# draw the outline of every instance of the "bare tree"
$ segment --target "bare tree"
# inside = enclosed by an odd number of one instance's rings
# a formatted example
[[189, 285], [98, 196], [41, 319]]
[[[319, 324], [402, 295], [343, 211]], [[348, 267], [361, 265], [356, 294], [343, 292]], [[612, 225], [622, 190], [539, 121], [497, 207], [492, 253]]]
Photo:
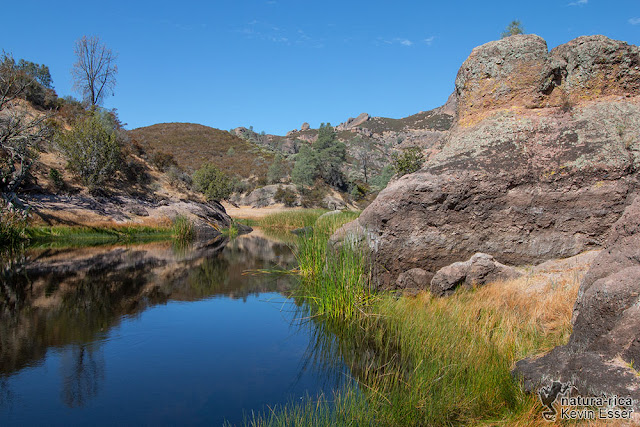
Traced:
[[34, 83], [34, 79], [17, 68], [12, 57], [3, 52], [0, 67], [0, 191], [4, 200], [14, 206], [22, 206], [15, 193], [27, 176], [37, 156], [38, 146], [40, 142], [46, 139], [52, 134], [45, 121], [53, 115], [36, 113], [27, 109], [23, 99], [28, 86]]
[[77, 61], [73, 66], [72, 73], [74, 80], [74, 87], [92, 107], [99, 105], [107, 95], [112, 94], [116, 82], [117, 66], [115, 63], [117, 56], [101, 42], [100, 38], [96, 36], [90, 37], [84, 36], [76, 41], [75, 50]]

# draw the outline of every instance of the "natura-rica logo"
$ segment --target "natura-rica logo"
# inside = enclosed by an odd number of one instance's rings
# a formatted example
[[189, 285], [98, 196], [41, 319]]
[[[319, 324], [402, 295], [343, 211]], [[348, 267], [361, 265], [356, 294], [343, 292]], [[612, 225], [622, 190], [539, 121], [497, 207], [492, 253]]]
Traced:
[[537, 391], [542, 404], [549, 410], [542, 412], [543, 417], [548, 421], [556, 421], [557, 411], [554, 405], [560, 396], [565, 396], [570, 391], [573, 386], [570, 382], [564, 383], [555, 381], [549, 386], [544, 386]]

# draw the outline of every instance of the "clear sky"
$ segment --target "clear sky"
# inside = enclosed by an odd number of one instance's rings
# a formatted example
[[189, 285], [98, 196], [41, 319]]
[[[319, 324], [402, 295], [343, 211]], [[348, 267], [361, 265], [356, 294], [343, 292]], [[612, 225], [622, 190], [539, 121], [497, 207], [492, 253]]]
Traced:
[[474, 47], [497, 38], [511, 20], [520, 19], [527, 33], [542, 35], [550, 49], [581, 35], [601, 34], [636, 45], [640, 44], [640, 0], [565, 0], [472, 2], [468, 1], [315, 1], [295, 0], [138, 2], [134, 1], [8, 1], [4, 2], [0, 48], [14, 56], [49, 66], [58, 96], [73, 95], [70, 70], [74, 62], [73, 45], [83, 35], [97, 35], [119, 56], [116, 95], [108, 98], [103, 106], [118, 109], [122, 121], [132, 128], [163, 122], [193, 122], [227, 130], [239, 126], [254, 126], [254, 130], [282, 134], [308, 121], [315, 128], [322, 122], [337, 124], [360, 113], [398, 118], [440, 106], [453, 90], [457, 70]]

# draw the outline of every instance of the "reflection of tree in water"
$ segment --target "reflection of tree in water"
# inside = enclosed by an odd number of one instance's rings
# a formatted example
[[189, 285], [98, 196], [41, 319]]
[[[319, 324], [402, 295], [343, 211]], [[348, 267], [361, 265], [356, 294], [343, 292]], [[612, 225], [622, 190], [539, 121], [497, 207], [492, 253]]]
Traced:
[[63, 353], [61, 360], [61, 373], [63, 381], [61, 396], [64, 403], [71, 408], [84, 406], [86, 402], [97, 395], [101, 385], [104, 380], [105, 370], [105, 363], [102, 351], [99, 347], [92, 344], [82, 344], [72, 346]]
[[8, 379], [6, 376], [0, 375], [0, 408], [10, 408], [14, 400], [14, 394], [10, 388]]
[[269, 241], [263, 238], [247, 236], [235, 240], [228, 244], [224, 251], [212, 257], [206, 258], [196, 267], [190, 271], [187, 279], [190, 292], [192, 297], [204, 297], [214, 295], [225, 295], [233, 298], [240, 297], [245, 298], [250, 295], [265, 292], [288, 290], [296, 279], [290, 276], [279, 274], [255, 274], [256, 270], [269, 269], [274, 267], [285, 268], [291, 267], [294, 261], [293, 255], [290, 249], [285, 245]]
[[26, 257], [22, 251], [11, 253], [0, 253], [0, 319], [3, 323], [16, 317], [16, 314], [25, 303], [27, 299], [30, 282], [25, 272]]

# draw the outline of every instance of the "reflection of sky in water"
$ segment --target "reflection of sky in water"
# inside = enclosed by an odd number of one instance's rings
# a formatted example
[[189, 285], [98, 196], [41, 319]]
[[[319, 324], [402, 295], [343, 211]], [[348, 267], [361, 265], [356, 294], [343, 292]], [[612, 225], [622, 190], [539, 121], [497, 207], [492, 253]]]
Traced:
[[[303, 327], [293, 321], [297, 307], [280, 293], [268, 290], [281, 290], [283, 278], [242, 274], [246, 269], [268, 268], [277, 263], [290, 264], [291, 256], [286, 247], [255, 238], [234, 241], [221, 252], [207, 255], [207, 259], [188, 258], [183, 264], [161, 263], [145, 270], [145, 278], [154, 281], [157, 290], [150, 292], [138, 283], [139, 290], [132, 293], [123, 292], [121, 298], [107, 292], [79, 291], [71, 297], [57, 299], [83, 305], [82, 313], [61, 305], [29, 311], [27, 306], [12, 321], [33, 335], [24, 338], [47, 342], [22, 363], [13, 363], [24, 368], [0, 376], [0, 416], [3, 425], [78, 424], [197, 424], [220, 425], [225, 417], [235, 423], [241, 423], [243, 411], [258, 410], [322, 391], [329, 394], [336, 384], [336, 372], [328, 372], [315, 363], [307, 364], [313, 322]], [[85, 279], [81, 285], [103, 290], [108, 283], [88, 283]], [[19, 357], [4, 351], [2, 357]], [[91, 331], [75, 331], [84, 325]], [[158, 277], [165, 277], [164, 283], [158, 283]], [[2, 333], [10, 331], [5, 323]]]

